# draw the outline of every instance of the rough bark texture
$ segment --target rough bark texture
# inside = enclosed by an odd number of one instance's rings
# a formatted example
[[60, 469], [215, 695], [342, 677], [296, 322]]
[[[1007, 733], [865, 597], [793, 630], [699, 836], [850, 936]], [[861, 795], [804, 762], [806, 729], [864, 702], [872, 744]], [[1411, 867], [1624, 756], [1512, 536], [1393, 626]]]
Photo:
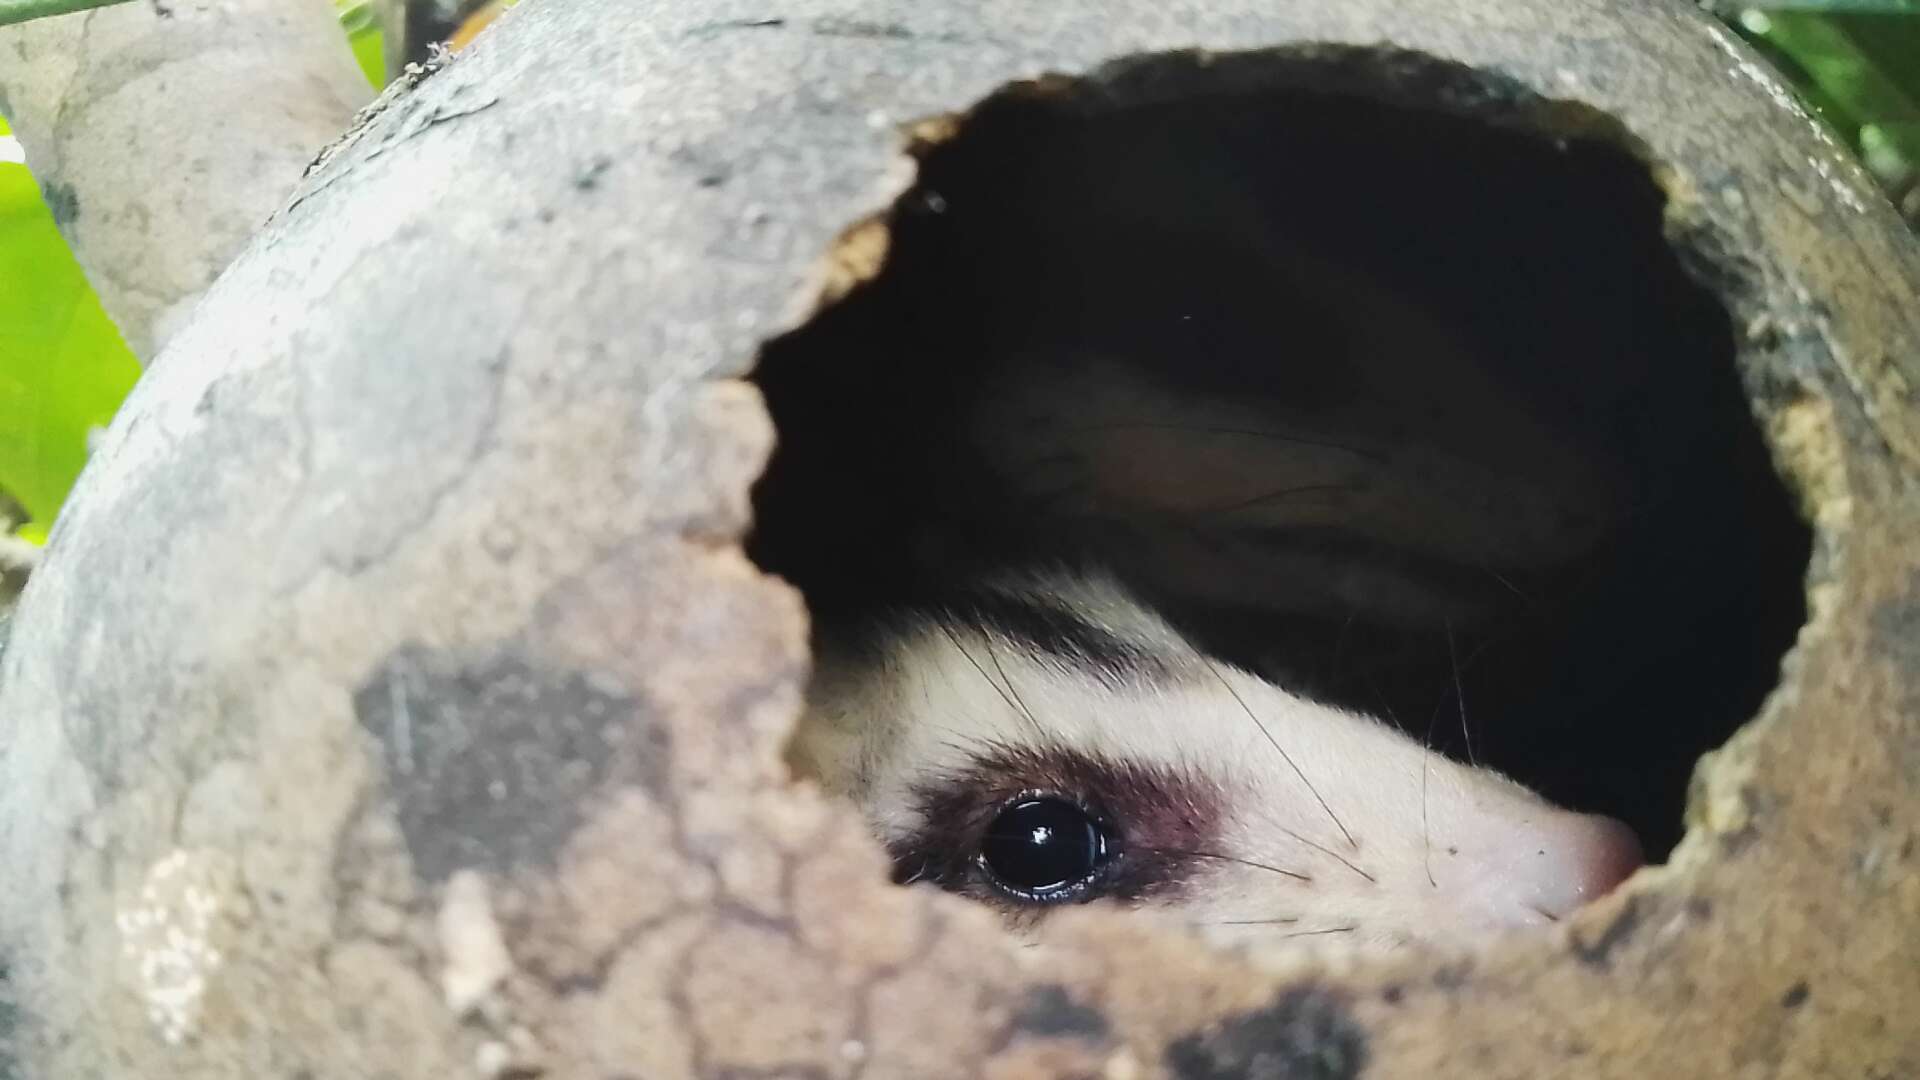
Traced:
[[[1204, 3], [533, 2], [359, 130], [231, 269], [138, 389], [83, 481], [21, 606], [0, 689], [0, 941], [10, 953], [22, 1074], [31, 1076], [1152, 1077], [1920, 1076], [1920, 512], [1919, 250], [1888, 207], [1742, 48], [1687, 6], [1582, 0], [1296, 5]], [[736, 548], [772, 431], [743, 374], [759, 342], [803, 313], [841, 229], [883, 207], [904, 180], [896, 123], [963, 109], [1008, 80], [1181, 46], [1244, 50], [1300, 41], [1398, 45], [1497, 72], [1561, 105], [1496, 94], [1460, 105], [1575, 126], [1606, 112], [1632, 132], [1672, 195], [1671, 230], [1735, 312], [1747, 385], [1821, 532], [1810, 622], [1765, 713], [1700, 771], [1689, 836], [1672, 862], [1555, 930], [1480, 952], [1362, 963], [1320, 953], [1289, 970], [1254, 970], [1117, 916], [1076, 914], [1059, 949], [1026, 950], [966, 903], [883, 884], [881, 857], [850, 816], [785, 785], [777, 756], [805, 675], [801, 605]]]
[[316, 152], [337, 134], [372, 96], [348, 49], [331, 4], [321, 0], [151, 0], [79, 14], [50, 18], [0, 30], [0, 110], [16, 131], [57, 222], [130, 347], [145, 362], [157, 352], [187, 310], [286, 196]]

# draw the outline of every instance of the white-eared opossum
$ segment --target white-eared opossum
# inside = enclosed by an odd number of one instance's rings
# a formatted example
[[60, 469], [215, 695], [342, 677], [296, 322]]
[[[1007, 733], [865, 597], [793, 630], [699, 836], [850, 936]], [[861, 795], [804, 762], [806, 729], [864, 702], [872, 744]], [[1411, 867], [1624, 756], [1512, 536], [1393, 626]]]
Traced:
[[1205, 656], [1120, 586], [1100, 575], [1053, 572], [1010, 576], [849, 632], [823, 633], [805, 719], [791, 751], [796, 771], [855, 801], [894, 857], [898, 880], [931, 883], [994, 904], [1025, 923], [1054, 905], [1108, 899], [1164, 911], [1221, 939], [1257, 945], [1314, 934], [1373, 944], [1457, 941], [1492, 929], [1553, 922], [1625, 879], [1641, 862], [1632, 831], [1612, 819], [1563, 811], [1497, 773], [1454, 763], [1375, 720], [1311, 701]]

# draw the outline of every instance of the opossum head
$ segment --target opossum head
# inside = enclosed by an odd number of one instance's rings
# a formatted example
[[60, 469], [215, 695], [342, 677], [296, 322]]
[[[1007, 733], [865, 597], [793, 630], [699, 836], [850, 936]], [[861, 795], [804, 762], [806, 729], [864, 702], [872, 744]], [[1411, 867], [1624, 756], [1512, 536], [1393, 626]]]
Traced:
[[1612, 819], [1563, 811], [1499, 774], [1453, 762], [1371, 718], [1311, 701], [1205, 656], [1120, 587], [1099, 578], [1050, 574], [1002, 581], [823, 641], [806, 717], [791, 753], [797, 770], [855, 801], [894, 857], [898, 880], [930, 883], [993, 904], [1024, 925], [1062, 904], [1106, 901], [1155, 910], [1221, 938], [1259, 945], [1311, 936], [1374, 944], [1460, 941], [1494, 930], [1553, 922], [1616, 885], [1640, 863], [1633, 833]]

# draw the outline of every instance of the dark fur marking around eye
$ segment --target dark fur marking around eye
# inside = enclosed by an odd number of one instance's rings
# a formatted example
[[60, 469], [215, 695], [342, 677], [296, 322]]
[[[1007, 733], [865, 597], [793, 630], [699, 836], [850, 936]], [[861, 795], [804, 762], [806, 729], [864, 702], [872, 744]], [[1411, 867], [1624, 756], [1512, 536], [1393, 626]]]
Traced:
[[1016, 915], [1040, 909], [1009, 900], [990, 883], [976, 860], [984, 832], [1008, 801], [1027, 792], [1050, 792], [1077, 801], [1113, 831], [1117, 853], [1082, 900], [1110, 898], [1129, 902], [1176, 897], [1192, 877], [1210, 866], [1226, 793], [1211, 779], [1178, 769], [1107, 759], [1061, 748], [1035, 748], [994, 744], [981, 749], [964, 768], [916, 786], [915, 804], [923, 826], [889, 845], [898, 882], [926, 881], [967, 896], [1011, 908]]

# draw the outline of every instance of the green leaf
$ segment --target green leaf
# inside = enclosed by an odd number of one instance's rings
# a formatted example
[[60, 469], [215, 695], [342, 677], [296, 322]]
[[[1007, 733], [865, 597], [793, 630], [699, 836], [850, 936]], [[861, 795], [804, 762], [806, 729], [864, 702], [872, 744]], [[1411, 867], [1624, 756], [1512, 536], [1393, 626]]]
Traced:
[[336, 11], [343, 27], [351, 35], [377, 23], [377, 16], [372, 0], [335, 0]]
[[336, 9], [356, 60], [371, 84], [378, 87], [386, 84], [382, 34], [377, 13], [371, 0], [336, 0]]
[[107, 423], [138, 375], [138, 364], [105, 314], [60, 235], [35, 183], [21, 164], [0, 164], [0, 280], [8, 283], [0, 292], [0, 486], [26, 509], [36, 527], [25, 534], [39, 536], [53, 519], [84, 462], [89, 431]]
[[371, 84], [377, 87], [385, 85], [385, 65], [382, 36], [378, 28], [349, 37], [350, 43], [356, 60]]
[[[1896, 197], [1920, 166], [1920, 13], [1920, 0], [1903, 0], [1898, 5], [1825, 4], [1744, 6], [1729, 15], [1733, 25], [1781, 71], [1804, 103], [1859, 155]], [[1881, 13], [1859, 13], [1863, 7], [1873, 7]]]
[[1784, 11], [1766, 12], [1764, 39], [1787, 60], [1803, 85], [1802, 90], [1818, 101], [1822, 112], [1856, 150], [1864, 150], [1863, 136], [1871, 128], [1881, 160], [1901, 164], [1920, 163], [1920, 19], [1907, 16], [1865, 16], [1833, 17]]

